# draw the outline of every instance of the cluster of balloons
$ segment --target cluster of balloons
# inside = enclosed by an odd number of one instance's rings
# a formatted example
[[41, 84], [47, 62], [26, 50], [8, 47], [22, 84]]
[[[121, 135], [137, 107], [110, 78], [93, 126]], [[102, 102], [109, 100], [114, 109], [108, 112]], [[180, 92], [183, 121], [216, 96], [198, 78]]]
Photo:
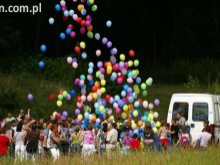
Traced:
[[[67, 25], [65, 29], [61, 31], [58, 37], [62, 40], [71, 39], [80, 38], [80, 36], [86, 36], [90, 39], [92, 39], [104, 46], [109, 52], [109, 60], [105, 61], [98, 60], [88, 62], [88, 68], [87, 73], [82, 73], [79, 77], [75, 78], [74, 83], [75, 88], [78, 88], [80, 92], [76, 93], [75, 90], [68, 91], [64, 90], [65, 91], [59, 90], [56, 103], [58, 107], [62, 107], [64, 100], [70, 101], [72, 98], [76, 103], [76, 107], [74, 110], [75, 118], [74, 123], [87, 125], [89, 122], [93, 122], [96, 127], [100, 126], [103, 119], [107, 116], [109, 120], [115, 120], [115, 115], [119, 116], [124, 120], [133, 119], [131, 126], [133, 130], [143, 126], [145, 122], [150, 122], [153, 129], [155, 132], [160, 126], [160, 122], [153, 122], [160, 115], [154, 110], [159, 106], [160, 102], [157, 98], [152, 102], [148, 102], [146, 98], [148, 94], [148, 88], [153, 84], [153, 79], [150, 77], [146, 80], [141, 79], [138, 67], [140, 65], [140, 61], [135, 59], [135, 51], [131, 49], [126, 53], [119, 53], [116, 47], [114, 47], [112, 42], [105, 36], [102, 37], [100, 33], [94, 33], [94, 28], [92, 15], [98, 8], [94, 0], [73, 0], [74, 5], [67, 7], [67, 4], [65, 0], [61, 0], [60, 3], [55, 5], [55, 11], [62, 13], [64, 21], [71, 20], [72, 23]], [[87, 59], [88, 53], [85, 51], [87, 46], [85, 41], [77, 41], [74, 49], [75, 57], [70, 56], [66, 58], [67, 63], [71, 65], [75, 70], [79, 66], [78, 61]], [[110, 94], [113, 92], [106, 89], [109, 84], [113, 84], [120, 87], [120, 91], [118, 91], [116, 95]], [[68, 111], [63, 111], [62, 113], [56, 112], [52, 113], [52, 117], [59, 119], [62, 117], [68, 117]], [[97, 59], [102, 55], [102, 50], [97, 48], [94, 54]], [[112, 28], [112, 20], [106, 20], [106, 28]], [[53, 17], [50, 17], [48, 21], [51, 26], [56, 22]], [[43, 54], [47, 49], [46, 45], [42, 44], [40, 49]], [[50, 100], [54, 100], [56, 98], [55, 94], [50, 94]], [[40, 68], [44, 68], [44, 63], [39, 63]]]

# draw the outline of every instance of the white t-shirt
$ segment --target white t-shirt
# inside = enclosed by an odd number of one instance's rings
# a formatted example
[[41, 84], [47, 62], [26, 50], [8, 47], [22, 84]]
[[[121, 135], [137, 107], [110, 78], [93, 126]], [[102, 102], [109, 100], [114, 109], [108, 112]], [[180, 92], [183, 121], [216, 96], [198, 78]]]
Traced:
[[118, 137], [118, 133], [116, 129], [113, 129], [108, 132], [106, 140], [112, 144], [116, 144], [117, 142]]
[[19, 132], [15, 132], [14, 135], [16, 140], [16, 144], [14, 145], [23, 146], [24, 146], [24, 143], [23, 138], [25, 134], [25, 132], [23, 131]]
[[211, 139], [212, 135], [210, 133], [206, 132], [202, 132], [201, 135], [201, 139], [200, 146], [203, 147], [207, 147], [208, 145], [208, 143]]

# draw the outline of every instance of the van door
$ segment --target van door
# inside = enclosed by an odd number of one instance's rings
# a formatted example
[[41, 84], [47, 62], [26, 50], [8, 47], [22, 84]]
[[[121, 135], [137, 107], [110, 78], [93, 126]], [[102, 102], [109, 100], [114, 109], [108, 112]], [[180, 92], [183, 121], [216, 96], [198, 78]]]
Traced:
[[219, 139], [220, 141], [219, 137], [220, 127], [220, 103], [216, 102], [215, 104], [214, 102], [214, 123], [210, 123], [210, 124], [214, 124], [214, 137], [216, 143]]
[[189, 125], [191, 129], [190, 128], [190, 133], [192, 138], [192, 142], [194, 142], [198, 139], [200, 138], [202, 130], [204, 127], [203, 123], [204, 121], [208, 121], [209, 107], [208, 103], [206, 102], [193, 102], [192, 105], [192, 110], [190, 114], [189, 113], [188, 125]]

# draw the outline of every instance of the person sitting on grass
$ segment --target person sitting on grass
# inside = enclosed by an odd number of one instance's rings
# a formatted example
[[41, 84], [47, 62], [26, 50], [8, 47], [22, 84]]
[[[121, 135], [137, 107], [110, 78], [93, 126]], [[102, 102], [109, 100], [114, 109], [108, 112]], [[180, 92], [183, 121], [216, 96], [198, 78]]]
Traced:
[[154, 133], [151, 127], [151, 126], [150, 122], [147, 122], [144, 129], [144, 152], [148, 147], [152, 149], [154, 140]]
[[184, 127], [183, 126], [182, 131], [179, 136], [179, 140], [177, 141], [176, 146], [180, 145], [181, 146], [185, 149], [189, 147], [190, 142], [190, 138], [188, 133], [187, 132], [186, 127]]
[[202, 132], [200, 137], [196, 144], [195, 143], [193, 147], [195, 148], [196, 147], [204, 148], [207, 148], [209, 143], [211, 142], [211, 138], [212, 136], [210, 132], [210, 128], [209, 127], [205, 127], [203, 130], [203, 132]]
[[134, 133], [133, 138], [130, 143], [130, 147], [133, 152], [138, 151], [140, 147], [140, 140], [139, 142], [138, 137], [136, 133], [135, 135]]

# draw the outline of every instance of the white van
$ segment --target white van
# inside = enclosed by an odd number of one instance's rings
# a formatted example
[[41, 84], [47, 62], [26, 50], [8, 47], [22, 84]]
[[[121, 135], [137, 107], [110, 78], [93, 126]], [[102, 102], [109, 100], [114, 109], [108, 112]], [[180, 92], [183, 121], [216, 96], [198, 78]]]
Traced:
[[178, 94], [173, 94], [171, 98], [168, 113], [167, 119], [167, 123], [171, 124], [171, 120], [176, 118], [176, 115], [179, 111], [183, 114], [186, 119], [186, 124], [191, 127], [190, 128], [191, 139], [193, 143], [194, 142], [200, 137], [202, 129], [204, 128], [203, 126], [203, 122], [205, 121], [209, 121], [209, 124], [211, 129], [213, 133], [214, 139], [216, 142], [219, 140], [220, 122], [220, 95], [207, 94], [191, 93], [180, 93]]

